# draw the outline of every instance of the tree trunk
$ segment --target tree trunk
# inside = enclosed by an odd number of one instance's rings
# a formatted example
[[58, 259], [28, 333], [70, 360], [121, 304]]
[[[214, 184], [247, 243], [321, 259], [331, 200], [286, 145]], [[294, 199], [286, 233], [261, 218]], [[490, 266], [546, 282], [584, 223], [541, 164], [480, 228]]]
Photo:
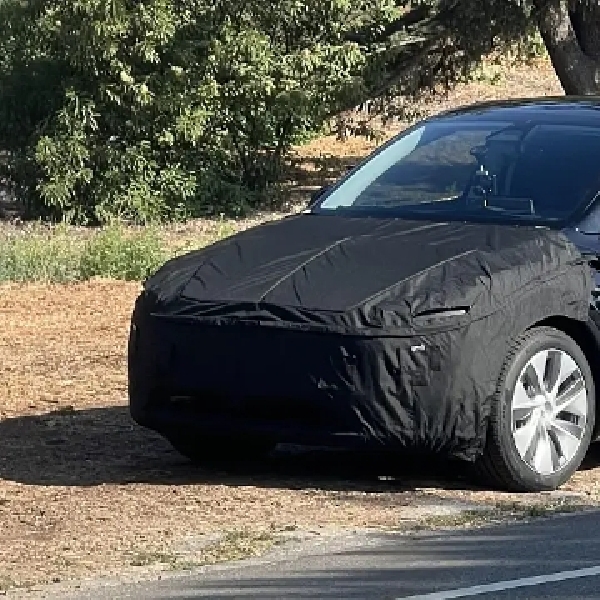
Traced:
[[564, 0], [534, 0], [538, 15], [538, 25], [553, 66], [564, 90], [567, 95], [591, 95], [600, 93], [600, 8], [598, 2], [587, 0], [572, 1]]

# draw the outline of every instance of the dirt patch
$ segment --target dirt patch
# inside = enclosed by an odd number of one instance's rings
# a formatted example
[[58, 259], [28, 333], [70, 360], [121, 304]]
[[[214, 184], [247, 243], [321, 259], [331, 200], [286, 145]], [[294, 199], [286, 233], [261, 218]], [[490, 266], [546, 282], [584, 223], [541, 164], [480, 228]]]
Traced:
[[[593, 450], [586, 466], [560, 493], [517, 496], [472, 488], [467, 474], [455, 466], [388, 463], [346, 453], [284, 453], [263, 464], [217, 470], [193, 468], [161, 438], [132, 424], [126, 406], [126, 346], [129, 317], [139, 285], [105, 280], [65, 286], [33, 285], [0, 287], [0, 477], [0, 579], [5, 587], [156, 568], [169, 569], [231, 558], [268, 548], [273, 534], [284, 530], [329, 528], [400, 527], [434, 516], [443, 517], [453, 505], [469, 509], [475, 503], [511, 512], [516, 506], [589, 504], [596, 502], [600, 488], [600, 452]], [[208, 539], [207, 544], [191, 548], [184, 545], [190, 540]], [[226, 532], [229, 538], [213, 540], [206, 535]]]

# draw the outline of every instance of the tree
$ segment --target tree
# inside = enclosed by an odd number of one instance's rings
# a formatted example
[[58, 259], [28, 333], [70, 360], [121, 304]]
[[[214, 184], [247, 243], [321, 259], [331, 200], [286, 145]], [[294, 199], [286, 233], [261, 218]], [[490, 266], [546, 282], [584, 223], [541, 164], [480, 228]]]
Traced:
[[567, 94], [590, 94], [600, 91], [600, 8], [597, 0], [253, 0], [0, 0], [0, 150], [8, 152], [8, 160], [0, 162], [0, 180], [6, 177], [29, 204], [31, 213], [83, 222], [102, 222], [118, 216], [141, 222], [203, 212], [228, 211], [258, 203], [281, 176], [282, 162], [293, 145], [320, 131], [332, 116], [370, 99], [382, 110], [394, 98], [407, 99], [440, 85], [447, 87], [468, 74], [489, 52], [524, 40], [538, 30]]
[[6, 175], [30, 201], [31, 210], [84, 222], [105, 221], [116, 216], [143, 222], [185, 214], [226, 210], [257, 202], [280, 176], [281, 163], [291, 145], [318, 130], [338, 105], [360, 95], [362, 68], [366, 59], [358, 44], [343, 38], [351, 28], [373, 26], [397, 16], [392, 0], [361, 0], [362, 11], [357, 0], [277, 0], [257, 3], [244, 0], [41, 0], [4, 0], [0, 5], [0, 148], [11, 152]]
[[535, 0], [539, 28], [555, 70], [566, 93], [570, 95], [584, 95], [600, 93], [600, 2], [593, 0], [568, 1], [564, 0]]
[[[375, 31], [371, 29], [353, 32], [348, 37], [362, 45], [371, 46], [369, 56], [374, 57], [366, 69], [366, 96], [371, 98], [410, 97], [424, 90], [430, 90], [441, 84], [447, 88], [466, 75], [489, 53], [525, 41], [536, 33], [540, 34], [565, 93], [571, 95], [587, 95], [600, 93], [600, 2], [595, 0], [450, 0], [424, 0], [403, 2], [402, 15]], [[378, 47], [378, 52], [373, 53], [373, 46]]]

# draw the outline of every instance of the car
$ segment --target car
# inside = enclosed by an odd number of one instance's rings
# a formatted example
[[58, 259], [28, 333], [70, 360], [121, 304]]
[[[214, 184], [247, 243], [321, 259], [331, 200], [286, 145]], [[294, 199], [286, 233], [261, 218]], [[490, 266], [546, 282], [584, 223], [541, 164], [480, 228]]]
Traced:
[[385, 143], [332, 185], [317, 191], [304, 211], [252, 228], [167, 262], [147, 279], [133, 309], [128, 351], [129, 411], [135, 423], [157, 432], [191, 461], [259, 457], [280, 443], [381, 450], [402, 456], [441, 456], [467, 462], [494, 487], [522, 492], [557, 489], [578, 469], [591, 443], [599, 439], [598, 403], [600, 330], [600, 98], [559, 97], [480, 103], [421, 119]]

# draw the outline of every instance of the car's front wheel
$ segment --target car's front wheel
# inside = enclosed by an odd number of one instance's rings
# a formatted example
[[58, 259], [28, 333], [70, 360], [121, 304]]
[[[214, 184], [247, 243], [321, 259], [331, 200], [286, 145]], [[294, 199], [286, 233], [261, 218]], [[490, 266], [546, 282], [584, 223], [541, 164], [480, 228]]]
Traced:
[[579, 467], [590, 444], [595, 418], [595, 391], [592, 373], [584, 353], [574, 340], [561, 331], [547, 327], [539, 327], [529, 331], [516, 340], [504, 362], [492, 410], [486, 448], [480, 463], [481, 471], [494, 483], [508, 490], [532, 492], [555, 489], [567, 481]]

